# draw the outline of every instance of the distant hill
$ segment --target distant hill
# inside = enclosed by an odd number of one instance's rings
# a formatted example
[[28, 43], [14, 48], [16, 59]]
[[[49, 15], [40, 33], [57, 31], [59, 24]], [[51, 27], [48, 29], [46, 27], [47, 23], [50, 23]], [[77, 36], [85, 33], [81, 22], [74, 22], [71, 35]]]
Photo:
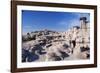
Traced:
[[45, 36], [53, 34], [51, 35], [56, 34], [60, 33], [59, 32], [50, 30], [45, 29], [45, 30], [36, 31], [32, 32], [28, 32], [26, 35], [22, 35], [22, 41], [24, 42], [25, 41], [36, 40], [36, 37], [44, 36], [45, 34]]

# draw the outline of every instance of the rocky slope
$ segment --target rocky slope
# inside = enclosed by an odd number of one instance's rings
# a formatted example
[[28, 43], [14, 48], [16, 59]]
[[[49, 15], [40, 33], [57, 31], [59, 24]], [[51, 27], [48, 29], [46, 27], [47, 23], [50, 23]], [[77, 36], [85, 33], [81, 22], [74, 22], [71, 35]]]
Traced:
[[[35, 61], [53, 61], [66, 60], [81, 59], [85, 59], [89, 58], [90, 54], [89, 56], [89, 49], [90, 51], [89, 44], [89, 30], [87, 29], [88, 30], [84, 30], [80, 29], [77, 25], [77, 28], [76, 26], [71, 29], [65, 32], [59, 32], [47, 30], [40, 31], [30, 32], [32, 33], [27, 33], [27, 35], [23, 35], [22, 39], [23, 43], [23, 46], [22, 47], [24, 51], [28, 51], [29, 54], [27, 55], [30, 57], [26, 57], [29, 58], [31, 59], [27, 60], [28, 62]], [[26, 60], [27, 59], [23, 57], [24, 61], [23, 59], [23, 62], [26, 62]], [[24, 56], [26, 53], [23, 54], [23, 55]]]
[[60, 32], [48, 30], [47, 29], [39, 31], [32, 32], [28, 33], [27, 34], [22, 36], [22, 62], [27, 62], [40, 61], [38, 62], [45, 61], [52, 61], [69, 60], [74, 60], [85, 59], [89, 59], [90, 57], [90, 30], [88, 26], [86, 24], [86, 18], [82, 17], [84, 18], [81, 18], [81, 26], [75, 26], [68, 30], [64, 32]]

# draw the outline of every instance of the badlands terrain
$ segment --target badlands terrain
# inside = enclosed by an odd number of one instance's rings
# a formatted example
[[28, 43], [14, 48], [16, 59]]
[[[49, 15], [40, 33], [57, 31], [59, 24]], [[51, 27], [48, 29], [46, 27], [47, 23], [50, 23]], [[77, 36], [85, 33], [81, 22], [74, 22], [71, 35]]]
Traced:
[[46, 29], [38, 31], [30, 32], [24, 35], [22, 35], [22, 62], [39, 62], [50, 61], [54, 61], [71, 60], [82, 60], [89, 59], [90, 57], [90, 39], [89, 32], [90, 32], [89, 28], [83, 20], [83, 23], [80, 24], [80, 26], [74, 26], [66, 31], [64, 32], [60, 32]]

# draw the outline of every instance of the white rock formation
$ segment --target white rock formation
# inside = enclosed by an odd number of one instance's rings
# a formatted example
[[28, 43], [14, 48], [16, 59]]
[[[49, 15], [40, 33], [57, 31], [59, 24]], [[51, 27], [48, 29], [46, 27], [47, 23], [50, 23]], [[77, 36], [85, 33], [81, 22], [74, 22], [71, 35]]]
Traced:
[[[86, 22], [86, 18], [85, 17], [81, 17], [80, 19], [81, 25], [79, 26], [75, 26], [71, 29], [67, 30], [69, 31], [63, 32], [58, 32], [47, 30], [38, 31], [34, 33], [34, 32], [30, 34], [31, 40], [31, 41], [26, 40], [24, 41], [23, 42], [23, 46], [21, 47], [28, 49], [32, 50], [31, 51], [31, 52], [35, 49], [29, 47], [32, 47], [37, 44], [40, 44], [43, 49], [45, 49], [46, 53], [46, 54], [40, 56], [40, 59], [36, 61], [51, 61], [55, 60], [56, 56], [58, 60], [70, 60], [85, 59], [89, 58], [89, 50], [81, 51], [81, 47], [85, 47], [82, 50], [86, 49], [88, 45], [88, 48], [91, 48], [89, 47], [90, 43], [90, 30], [88, 25], [90, 24]], [[66, 55], [63, 59], [62, 55], [63, 57], [63, 52], [64, 53], [67, 53], [65, 54], [64, 55]], [[27, 39], [28, 39], [27, 35], [25, 35], [24, 38]], [[33, 38], [31, 37], [34, 37], [34, 40], [32, 40]], [[65, 48], [64, 46], [65, 43]], [[49, 47], [47, 46], [50, 45]], [[68, 48], [67, 46], [68, 44]], [[68, 54], [68, 57], [67, 55]]]

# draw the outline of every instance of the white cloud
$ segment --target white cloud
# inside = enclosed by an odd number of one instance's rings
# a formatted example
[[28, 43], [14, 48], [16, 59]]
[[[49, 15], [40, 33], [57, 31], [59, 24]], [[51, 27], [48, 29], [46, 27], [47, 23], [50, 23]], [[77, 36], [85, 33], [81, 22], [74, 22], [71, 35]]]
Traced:
[[74, 19], [72, 20], [65, 20], [67, 21], [64, 20], [59, 22], [59, 25], [65, 26], [66, 30], [72, 28], [74, 26], [80, 26], [80, 21], [78, 19]]
[[69, 24], [70, 28], [74, 26], [80, 26], [80, 21], [76, 19], [72, 19], [74, 20], [71, 20]]
[[67, 22], [65, 21], [60, 21], [59, 24], [62, 25], [67, 25]]

